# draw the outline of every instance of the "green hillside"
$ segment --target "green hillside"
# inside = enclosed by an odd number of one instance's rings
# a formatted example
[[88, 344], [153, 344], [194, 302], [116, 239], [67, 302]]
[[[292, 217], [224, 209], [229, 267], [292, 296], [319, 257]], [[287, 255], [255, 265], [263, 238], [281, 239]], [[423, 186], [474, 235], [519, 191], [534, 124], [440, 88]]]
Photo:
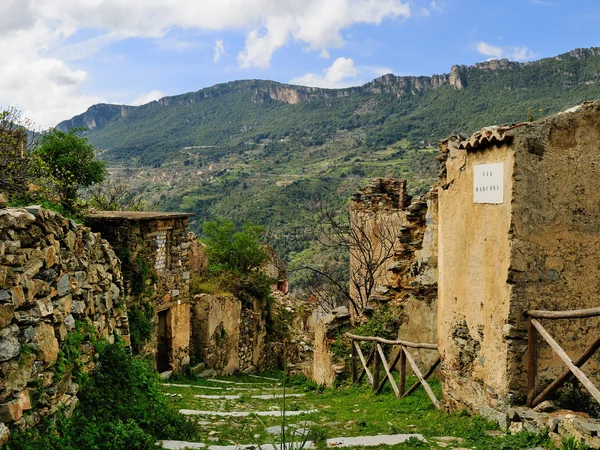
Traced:
[[537, 117], [554, 113], [584, 101], [600, 98], [600, 48], [576, 50], [560, 56], [529, 63], [491, 61], [471, 67], [454, 66], [449, 74], [430, 77], [400, 77], [386, 75], [360, 87], [333, 90], [293, 86], [267, 81], [249, 80], [226, 83], [199, 91], [162, 99], [143, 106], [95, 105], [85, 113], [58, 125], [61, 130], [86, 124], [89, 141], [101, 150], [114, 176], [126, 178], [134, 188], [141, 189], [154, 208], [195, 212], [194, 230], [200, 231], [202, 221], [225, 218], [240, 222], [246, 218], [267, 228], [270, 241], [287, 259], [316, 258], [311, 233], [311, 214], [320, 204], [343, 208], [351, 193], [374, 177], [393, 176], [407, 179], [412, 193], [424, 193], [437, 175], [434, 144], [437, 140], [453, 133], [467, 134], [484, 126], [526, 121], [532, 112]]

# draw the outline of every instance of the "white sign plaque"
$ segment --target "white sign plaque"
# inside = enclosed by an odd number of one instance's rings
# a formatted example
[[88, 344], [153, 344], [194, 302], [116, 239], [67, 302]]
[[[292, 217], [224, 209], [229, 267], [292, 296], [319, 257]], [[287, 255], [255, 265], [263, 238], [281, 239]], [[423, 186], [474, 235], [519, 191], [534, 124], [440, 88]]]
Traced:
[[475, 203], [502, 204], [504, 195], [504, 163], [493, 163], [489, 164], [474, 165], [473, 201]]

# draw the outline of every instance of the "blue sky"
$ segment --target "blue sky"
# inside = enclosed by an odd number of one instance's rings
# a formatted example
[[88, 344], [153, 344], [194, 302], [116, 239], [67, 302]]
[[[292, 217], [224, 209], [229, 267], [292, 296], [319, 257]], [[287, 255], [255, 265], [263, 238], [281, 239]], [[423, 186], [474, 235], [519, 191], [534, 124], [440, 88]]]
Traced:
[[465, 0], [83, 0], [1, 0], [0, 5], [0, 53], [4, 57], [0, 69], [0, 107], [15, 106], [44, 129], [83, 111], [97, 102], [140, 104], [157, 98], [196, 90], [226, 81], [254, 78], [325, 87], [341, 87], [362, 84], [388, 72], [400, 75], [428, 75], [448, 72], [453, 64], [469, 64], [494, 58], [528, 61], [557, 55], [578, 47], [600, 46], [600, 3], [596, 0], [569, 1], [559, 0], [508, 0], [500, 2]]

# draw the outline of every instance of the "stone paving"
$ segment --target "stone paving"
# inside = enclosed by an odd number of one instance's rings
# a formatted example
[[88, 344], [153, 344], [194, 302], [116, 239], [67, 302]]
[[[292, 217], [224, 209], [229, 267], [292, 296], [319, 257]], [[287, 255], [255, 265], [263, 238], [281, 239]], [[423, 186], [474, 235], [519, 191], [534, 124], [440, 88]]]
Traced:
[[[171, 383], [165, 383], [165, 387], [193, 389], [211, 391], [220, 390], [228, 393], [212, 393], [190, 394], [191, 398], [207, 402], [201, 404], [210, 407], [205, 409], [197, 409], [181, 408], [179, 413], [199, 418], [198, 422], [203, 426], [213, 428], [206, 439], [213, 442], [192, 442], [169, 440], [159, 441], [163, 448], [171, 450], [205, 448], [209, 450], [274, 449], [281, 450], [278, 444], [275, 448], [271, 443], [259, 444], [245, 444], [217, 445], [219, 432], [215, 430], [221, 427], [227, 427], [230, 423], [217, 420], [237, 420], [250, 417], [278, 417], [282, 416], [281, 403], [284, 396], [280, 381], [276, 378], [252, 376], [257, 382], [243, 382], [220, 379], [206, 379], [202, 385]], [[400, 444], [412, 438], [427, 442], [421, 434], [381, 434], [373, 436], [360, 436], [331, 438], [321, 442], [321, 446], [332, 447], [347, 447], [358, 448], [375, 446]], [[294, 433], [301, 441], [308, 434], [310, 426], [316, 423], [305, 420], [296, 424], [288, 422], [286, 430], [295, 429]], [[286, 418], [299, 418], [308, 414], [318, 414], [318, 408], [287, 410], [285, 414]], [[255, 404], [251, 409], [241, 409], [246, 405], [233, 402], [242, 400], [244, 396], [256, 400], [265, 409], [257, 409]], [[278, 443], [282, 425], [264, 426], [265, 431], [274, 436], [274, 440]], [[288, 388], [285, 395], [286, 399], [300, 398], [307, 395]], [[303, 448], [319, 448], [318, 444], [307, 441]], [[166, 392], [169, 397], [180, 398], [183, 394]], [[258, 439], [260, 435], [248, 436], [248, 440]], [[278, 393], [268, 392], [278, 389]], [[257, 391], [267, 392], [254, 394]], [[276, 402], [271, 405], [269, 401]]]

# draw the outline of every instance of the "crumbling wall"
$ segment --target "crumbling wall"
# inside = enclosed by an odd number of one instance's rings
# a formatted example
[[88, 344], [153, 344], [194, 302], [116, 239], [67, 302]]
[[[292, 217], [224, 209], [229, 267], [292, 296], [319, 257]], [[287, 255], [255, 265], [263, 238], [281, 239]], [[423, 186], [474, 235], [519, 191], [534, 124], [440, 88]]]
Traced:
[[[435, 343], [437, 339], [436, 315], [437, 311], [437, 190], [433, 190], [425, 195], [411, 202], [412, 198], [407, 193], [405, 180], [391, 179], [377, 179], [354, 196], [351, 203], [351, 226], [360, 226], [368, 230], [378, 249], [375, 253], [375, 259], [379, 258], [386, 248], [391, 248], [390, 258], [379, 267], [375, 275], [376, 286], [369, 299], [364, 320], [368, 320], [374, 310], [386, 306], [400, 311], [398, 334], [398, 338], [414, 342]], [[416, 361], [422, 370], [427, 370], [438, 357], [437, 352], [424, 350], [412, 350]], [[360, 269], [360, 261], [351, 255], [350, 261], [351, 271]], [[356, 298], [356, 290], [351, 289], [351, 294]]]
[[[492, 410], [506, 412], [508, 405], [524, 403], [527, 391], [527, 330], [525, 313], [529, 308], [556, 311], [597, 307], [600, 284], [598, 261], [600, 254], [600, 208], [598, 168], [600, 164], [600, 103], [590, 103], [570, 111], [531, 123], [482, 129], [467, 140], [455, 137], [441, 143], [445, 164], [439, 191], [439, 280], [438, 321], [439, 344], [443, 359], [442, 369], [445, 403], [451, 409], [467, 408], [484, 413]], [[541, 322], [574, 360], [597, 338], [599, 318]], [[475, 202], [478, 184], [474, 182], [475, 167], [485, 163], [501, 163], [504, 177], [496, 184], [504, 189], [500, 201]], [[541, 338], [538, 365], [539, 391], [564, 370], [564, 365]], [[598, 383], [599, 361], [597, 355], [582, 368]]]
[[266, 327], [261, 306], [258, 302], [244, 306], [241, 301], [232, 295], [199, 294], [193, 299], [191, 325], [192, 332], [191, 347], [192, 355], [198, 360], [204, 362], [207, 366], [220, 374], [229, 375], [239, 371], [251, 370], [258, 367], [266, 331]]
[[336, 355], [333, 351], [333, 344], [337, 341], [338, 337], [351, 329], [350, 313], [346, 307], [342, 306], [333, 310], [325, 316], [318, 319], [315, 331], [315, 335], [313, 359], [312, 367], [307, 368], [305, 375], [320, 384], [329, 386], [333, 385], [337, 376], [347, 370], [345, 362], [345, 355]]
[[[508, 357], [508, 384], [513, 395], [523, 398], [526, 392], [525, 323], [522, 311], [529, 309], [554, 310], [584, 309], [600, 306], [600, 232], [600, 102], [581, 106], [577, 111], [560, 114], [518, 129], [514, 136], [515, 161], [510, 243], [511, 262], [507, 279], [511, 287], [511, 308], [506, 325], [514, 339], [509, 340]], [[600, 318], [552, 321], [542, 319], [541, 323], [574, 360], [598, 337]], [[565, 369], [546, 343], [541, 343], [540, 347], [538, 372], [540, 387], [544, 387]], [[596, 355], [582, 368], [594, 382], [600, 382], [600, 356]]]
[[[93, 337], [105, 338], [112, 343], [118, 334], [129, 346], [129, 332], [123, 297], [123, 284], [119, 261], [108, 242], [88, 228], [39, 207], [24, 209], [6, 208], [0, 210], [0, 445], [6, 433], [5, 425], [22, 427], [35, 424], [44, 416], [54, 414], [61, 406], [71, 411], [77, 401], [78, 386], [70, 371], [76, 363], [82, 371], [89, 371], [93, 366], [93, 347], [89, 340]], [[84, 336], [80, 359], [63, 364], [66, 355], [63, 351], [68, 335], [81, 332]], [[57, 367], [57, 359], [62, 359], [61, 367]]]

